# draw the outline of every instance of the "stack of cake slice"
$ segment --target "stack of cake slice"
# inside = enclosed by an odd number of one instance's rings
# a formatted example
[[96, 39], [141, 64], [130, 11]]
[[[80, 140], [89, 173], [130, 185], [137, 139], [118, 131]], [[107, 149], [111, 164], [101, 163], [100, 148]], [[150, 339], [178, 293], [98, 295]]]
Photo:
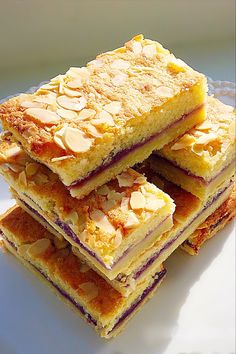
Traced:
[[198, 197], [202, 203], [204, 214], [209, 216], [198, 227], [187, 240], [183, 243], [182, 248], [192, 255], [197, 254], [203, 243], [221, 229], [234, 217], [236, 212], [235, 203], [235, 190], [234, 186], [236, 141], [235, 136], [236, 132], [234, 108], [222, 103], [214, 97], [208, 97], [206, 106], [207, 114], [206, 120], [153, 154], [148, 161], [150, 168], [168, 180], [180, 186], [187, 191]]
[[152, 165], [156, 165], [158, 174], [162, 172], [153, 160], [156, 156], [148, 160], [148, 167], [130, 167], [145, 160], [154, 151], [165, 151], [165, 146], [178, 138], [197, 125], [204, 127], [206, 91], [206, 79], [157, 43], [137, 36], [120, 48], [100, 55], [85, 68], [70, 68], [66, 74], [58, 76], [42, 87], [35, 94], [18, 96], [4, 103], [0, 108], [0, 115], [5, 132], [1, 135], [0, 148], [0, 172], [9, 184], [18, 205], [2, 216], [0, 227], [6, 247], [26, 265], [46, 280], [66, 302], [70, 303], [102, 336], [108, 338], [116, 335], [127, 321], [154, 292], [164, 277], [166, 272], [162, 264], [171, 253], [194, 232], [205, 219], [226, 200], [230, 192], [229, 182], [225, 184], [216, 195], [212, 194], [203, 200], [155, 174]]

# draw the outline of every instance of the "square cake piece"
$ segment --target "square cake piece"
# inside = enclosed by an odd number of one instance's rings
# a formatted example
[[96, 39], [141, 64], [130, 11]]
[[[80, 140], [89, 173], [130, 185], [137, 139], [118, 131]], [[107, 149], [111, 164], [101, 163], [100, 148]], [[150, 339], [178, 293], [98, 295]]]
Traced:
[[3, 238], [6, 248], [22, 261], [24, 265], [35, 273], [52, 288], [61, 299], [72, 307], [72, 309], [77, 311], [85, 321], [89, 324], [103, 337], [108, 338], [116, 336], [123, 328], [127, 322], [142, 306], [153, 294], [155, 290], [160, 284], [166, 274], [166, 270], [161, 266], [152, 277], [148, 285], [143, 283], [139, 288], [132, 292], [129, 297], [124, 297], [100, 276], [77, 258], [71, 251], [71, 246], [67, 243], [62, 246], [54, 235], [50, 233], [19, 206], [15, 206], [4, 215], [2, 217], [0, 221], [0, 233]]
[[11, 132], [32, 158], [46, 165], [57, 174], [70, 191], [72, 196], [81, 198], [113, 178], [126, 169], [147, 158], [154, 149], [159, 149], [174, 139], [205, 119], [206, 79], [203, 75], [195, 71], [156, 42], [144, 38], [140, 35], [135, 37], [121, 48], [102, 54], [82, 68], [70, 68], [65, 75], [59, 75], [41, 88], [34, 94], [24, 94], [9, 100], [0, 107], [0, 115], [4, 128]]
[[197, 255], [202, 247], [206, 241], [210, 239], [214, 236], [221, 230], [235, 217], [236, 213], [236, 192], [235, 187], [234, 189], [226, 200], [200, 225], [198, 227], [186, 241], [182, 244], [181, 248], [191, 255]]
[[86, 257], [86, 261], [93, 267], [103, 273], [112, 280], [125, 268], [131, 263], [134, 257], [151, 244], [163, 233], [170, 229], [173, 224], [172, 216], [175, 206], [172, 199], [165, 193], [154, 185], [147, 182], [146, 178], [136, 171], [129, 169], [87, 196], [80, 200], [73, 198], [56, 175], [44, 165], [34, 162], [12, 138], [11, 133], [4, 133], [0, 145], [1, 156], [0, 161], [0, 171], [13, 190], [16, 197], [23, 208], [27, 208], [36, 219], [41, 222], [60, 238], [64, 237], [69, 242], [81, 253]]
[[235, 156], [236, 142], [235, 135], [236, 133], [234, 108], [226, 105], [213, 97], [208, 97], [207, 102], [207, 119], [190, 131], [167, 145], [150, 157], [150, 162], [152, 169], [164, 176], [167, 179], [179, 185], [183, 188], [202, 199], [207, 199], [226, 183], [232, 176], [235, 172]]

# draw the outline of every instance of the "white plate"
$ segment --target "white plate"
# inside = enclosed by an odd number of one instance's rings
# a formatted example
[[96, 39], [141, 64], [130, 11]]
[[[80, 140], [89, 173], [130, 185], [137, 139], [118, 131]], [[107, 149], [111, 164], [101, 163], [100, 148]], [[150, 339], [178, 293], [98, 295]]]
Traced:
[[[99, 338], [91, 328], [60, 301], [45, 285], [40, 282], [13, 257], [9, 254], [0, 253], [0, 354], [154, 354], [230, 354], [234, 353], [235, 305], [235, 262], [234, 258], [235, 240], [235, 230], [232, 221], [224, 230], [206, 244], [198, 257], [191, 257], [178, 249], [165, 263], [168, 271], [167, 277], [153, 298], [130, 322], [123, 333], [115, 339], [107, 342]], [[214, 82], [210, 81], [211, 92], [228, 104], [235, 104], [235, 85], [230, 83]], [[0, 213], [4, 211], [13, 203], [7, 190], [7, 186], [1, 179], [0, 184]]]

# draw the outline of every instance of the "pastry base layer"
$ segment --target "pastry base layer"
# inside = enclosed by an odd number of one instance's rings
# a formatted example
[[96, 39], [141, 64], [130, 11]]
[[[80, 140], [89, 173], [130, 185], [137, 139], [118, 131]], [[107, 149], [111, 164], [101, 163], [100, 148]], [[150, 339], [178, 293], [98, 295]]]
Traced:
[[153, 296], [155, 291], [160, 285], [166, 274], [166, 270], [162, 270], [161, 272], [157, 273], [151, 284], [139, 294], [131, 304], [129, 309], [126, 310], [118, 319], [114, 324], [110, 329], [108, 324], [107, 328], [101, 328], [98, 324], [96, 320], [78, 303], [67, 293], [57, 284], [44, 273], [28, 260], [26, 260], [19, 255], [13, 243], [9, 242], [5, 238], [4, 243], [7, 249], [23, 263], [27, 268], [35, 273], [41, 280], [45, 281], [55, 293], [63, 302], [67, 304], [75, 311], [80, 314], [80, 316], [98, 332], [100, 336], [108, 339], [114, 337], [121, 332], [125, 325], [146, 302]]
[[144, 161], [151, 154], [154, 149], [158, 150], [165, 145], [177, 137], [190, 129], [195, 125], [201, 122], [205, 119], [205, 106], [202, 106], [188, 114], [185, 115], [165, 129], [151, 138], [145, 143], [141, 143], [131, 149], [121, 157], [114, 159], [112, 163], [92, 174], [89, 178], [85, 178], [83, 181], [75, 182], [71, 185], [70, 190], [71, 195], [79, 199], [88, 194], [93, 190], [104, 184], [131, 166], [135, 165], [136, 163]]
[[193, 175], [188, 171], [181, 168], [175, 165], [170, 161], [162, 157], [156, 155], [152, 155], [148, 161], [150, 164], [150, 168], [168, 180], [180, 186], [184, 189], [201, 199], [204, 200], [208, 199], [211, 196], [224, 185], [225, 181], [227, 181], [234, 175], [235, 171], [235, 161], [231, 161], [222, 171], [215, 176], [209, 181], [206, 180], [201, 177]]
[[13, 191], [13, 195], [19, 205], [24, 209], [54, 235], [59, 238], [64, 237], [68, 242], [74, 246], [73, 248], [76, 253], [80, 254], [84, 257], [84, 261], [88, 262], [91, 267], [96, 271], [98, 271], [102, 274], [107, 278], [111, 280], [115, 279], [118, 274], [128, 267], [135, 255], [140, 253], [140, 250], [147, 248], [152, 245], [155, 240], [167, 230], [171, 229], [172, 225], [172, 215], [166, 218], [151, 232], [147, 235], [145, 239], [141, 240], [138, 244], [128, 249], [128, 252], [125, 252], [122, 258], [121, 257], [115, 265], [110, 269], [107, 268], [94, 257], [86, 252], [75, 242], [73, 240], [70, 234], [65, 232], [65, 230], [60, 227], [60, 224], [57, 224], [50, 219], [35, 203], [26, 196]]
[[197, 255], [205, 242], [214, 236], [218, 232], [224, 228], [236, 215], [236, 195], [234, 190], [230, 195], [225, 202], [221, 204], [222, 205], [206, 219], [181, 246], [182, 249], [191, 255]]

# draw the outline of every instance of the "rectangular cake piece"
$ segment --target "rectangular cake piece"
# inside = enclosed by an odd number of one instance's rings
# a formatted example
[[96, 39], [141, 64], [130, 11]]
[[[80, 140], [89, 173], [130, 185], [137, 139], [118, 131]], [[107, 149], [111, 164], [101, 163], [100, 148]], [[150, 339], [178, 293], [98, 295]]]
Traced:
[[0, 221], [1, 236], [3, 237], [6, 248], [22, 261], [26, 266], [37, 274], [42, 279], [67, 303], [80, 314], [82, 318], [94, 328], [103, 337], [108, 338], [116, 336], [122, 329], [126, 323], [141, 307], [152, 295], [163, 279], [167, 271], [161, 266], [152, 277], [148, 285], [143, 284], [134, 292], [128, 297], [123, 296], [94, 271], [90, 269], [75, 256], [71, 250], [71, 246], [66, 245], [58, 248], [58, 239], [45, 229], [19, 206], [15, 206], [4, 215], [2, 217]]
[[183, 188], [202, 199], [206, 199], [213, 194], [227, 182], [235, 172], [235, 157], [236, 141], [235, 136], [236, 132], [235, 121], [235, 115], [233, 107], [225, 105], [213, 97], [208, 97], [207, 102], [207, 119], [190, 131], [167, 145], [150, 157], [151, 167], [167, 179], [179, 185]]
[[214, 236], [218, 232], [224, 228], [236, 215], [236, 193], [234, 189], [224, 203], [221, 204], [220, 207], [207, 218], [192, 234], [182, 245], [181, 248], [187, 252], [191, 255], [197, 255], [205, 242]]
[[173, 224], [172, 215], [175, 208], [173, 201], [168, 195], [154, 185], [147, 182], [145, 177], [133, 170], [129, 169], [95, 191], [91, 192], [88, 196], [80, 200], [72, 197], [56, 175], [44, 165], [35, 162], [12, 139], [11, 133], [4, 133], [0, 144], [1, 157], [0, 162], [0, 172], [17, 194], [16, 196], [23, 206], [28, 206], [32, 212], [45, 226], [49, 224], [53, 230], [54, 234], [60, 238], [64, 237], [68, 241], [85, 256], [87, 261], [95, 268], [99, 270], [112, 280], [117, 276], [122, 269], [128, 267], [134, 257], [151, 244], [164, 232], [170, 229]]
[[121, 48], [102, 54], [82, 68], [70, 68], [65, 75], [59, 75], [41, 88], [34, 94], [21, 95], [6, 102], [0, 107], [0, 115], [4, 128], [11, 131], [32, 158], [46, 165], [57, 174], [70, 191], [72, 195], [80, 199], [98, 187], [104, 184], [129, 167], [147, 158], [154, 149], [158, 149], [205, 119], [206, 78], [192, 69], [156, 42], [144, 38], [140, 35], [134, 38]]

